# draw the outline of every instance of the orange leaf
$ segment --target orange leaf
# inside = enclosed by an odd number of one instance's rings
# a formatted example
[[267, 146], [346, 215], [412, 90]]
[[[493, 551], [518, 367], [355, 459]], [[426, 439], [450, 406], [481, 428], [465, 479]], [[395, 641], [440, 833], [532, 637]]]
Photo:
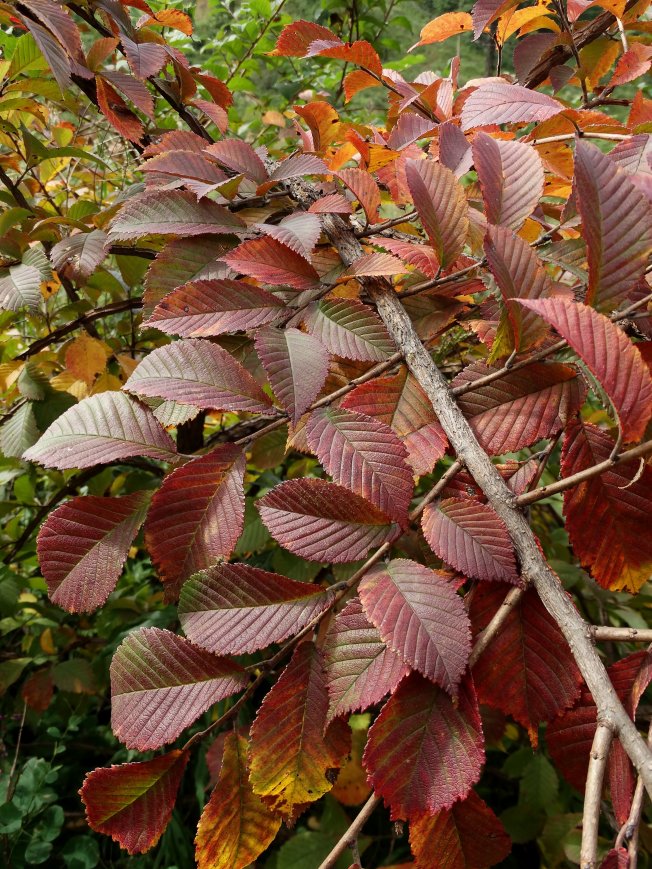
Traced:
[[275, 837], [281, 824], [280, 816], [276, 818], [251, 788], [246, 765], [247, 741], [242, 735], [231, 733], [226, 736], [219, 778], [199, 822], [196, 839], [196, 857], [199, 869], [243, 869], [251, 864], [265, 850]]
[[470, 14], [465, 12], [449, 12], [439, 16], [425, 25], [421, 30], [419, 42], [412, 46], [409, 50], [411, 51], [418, 46], [442, 42], [453, 36], [473, 29], [472, 19]]

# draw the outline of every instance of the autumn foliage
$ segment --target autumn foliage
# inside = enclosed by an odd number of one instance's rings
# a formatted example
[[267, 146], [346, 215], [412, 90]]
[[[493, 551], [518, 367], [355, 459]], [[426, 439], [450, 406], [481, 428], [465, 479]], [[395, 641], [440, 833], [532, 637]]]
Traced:
[[[294, 150], [252, 144], [228, 130], [232, 94], [223, 82], [189, 62], [165, 35], [172, 28], [191, 33], [189, 16], [174, 9], [154, 11], [144, 1], [58, 5], [52, 0], [0, 4], [0, 20], [22, 34], [0, 97], [0, 165], [6, 211], [2, 221], [0, 299], [5, 324], [27, 336], [2, 363], [8, 415], [0, 431], [2, 449], [48, 473], [73, 471], [38, 528], [38, 560], [50, 600], [68, 613], [90, 614], [111, 598], [127, 561], [145, 549], [162, 588], [160, 601], [178, 607], [176, 624], [139, 626], [118, 643], [111, 664], [111, 727], [123, 746], [152, 756], [90, 771], [80, 789], [88, 824], [134, 855], [155, 847], [168, 823], [190, 757], [216, 737], [220, 760], [196, 835], [196, 859], [201, 869], [245, 869], [356, 767], [360, 794], [346, 806], [382, 800], [392, 821], [407, 821], [414, 867], [486, 868], [507, 858], [512, 842], [481, 784], [487, 742], [499, 751], [506, 719], [522, 727], [534, 748], [543, 741], [561, 777], [586, 796], [582, 866], [634, 866], [629, 840], [610, 832], [597, 848], [587, 832], [596, 794], [611, 801], [618, 831], [630, 819], [639, 765], [619, 722], [611, 723], [604, 776], [588, 768], [603, 702], [587, 685], [594, 671], [573, 642], [590, 594], [640, 591], [652, 573], [651, 374], [652, 102], [638, 86], [652, 64], [646, 4], [605, 0], [530, 5], [479, 0], [471, 10], [445, 13], [422, 29], [419, 50], [461, 34], [461, 45], [488, 32], [515, 71], [463, 82], [457, 56], [444, 75], [424, 71], [412, 81], [385, 64], [369, 41], [346, 42], [323, 25], [300, 20], [282, 29], [273, 56], [340, 64], [345, 105], [320, 95], [293, 107]], [[84, 142], [69, 138], [46, 148], [29, 128], [43, 129], [45, 102], [73, 88], [137, 154], [136, 175], [97, 209], [53, 213], [24, 172], [21, 160], [82, 159]], [[560, 569], [549, 525], [564, 533], [584, 576], [582, 597], [554, 582], [579, 621], [563, 621], [547, 603], [506, 518], [510, 510], [531, 521], [531, 555]], [[621, 645], [604, 676], [632, 720], [652, 674], [649, 653]], [[139, 338], [111, 347], [89, 325], [106, 313], [143, 310]], [[448, 397], [471, 428], [463, 433], [436, 405], [425, 370], [445, 373]], [[371, 88], [386, 111], [383, 123], [347, 121], [347, 106]], [[147, 266], [143, 294], [100, 301], [103, 276], [117, 273], [125, 287]], [[456, 437], [494, 465], [495, 487], [465, 468]], [[88, 298], [88, 311], [59, 321], [48, 295], [51, 284], [72, 301]], [[96, 493], [77, 490], [106, 468], [122, 468], [120, 481]], [[360, 712], [368, 715], [358, 761], [348, 721]], [[53, 76], [49, 89], [33, 90], [31, 70], [43, 61]], [[406, 317], [400, 329], [381, 300], [392, 296]], [[162, 102], [173, 112], [176, 129], [156, 126]], [[407, 343], [416, 335], [428, 356], [419, 362]], [[84, 173], [103, 173], [101, 157]], [[139, 484], [126, 484], [135, 463]]]

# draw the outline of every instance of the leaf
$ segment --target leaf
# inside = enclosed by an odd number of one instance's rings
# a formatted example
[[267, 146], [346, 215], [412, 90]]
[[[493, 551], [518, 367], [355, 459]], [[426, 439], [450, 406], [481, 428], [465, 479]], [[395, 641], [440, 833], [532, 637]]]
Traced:
[[58, 271], [68, 267], [77, 279], [86, 279], [92, 274], [105, 258], [105, 247], [107, 236], [102, 230], [93, 230], [87, 233], [79, 233], [67, 237], [53, 246], [50, 255], [53, 267]]
[[389, 805], [392, 819], [412, 819], [424, 814], [434, 814], [465, 797], [479, 778], [484, 758], [484, 742], [480, 717], [472, 681], [468, 678], [462, 683], [456, 705], [442, 689], [416, 673], [411, 673], [401, 684], [384, 706], [370, 730], [363, 761], [375, 793]]
[[157, 843], [171, 818], [177, 793], [189, 756], [187, 752], [175, 750], [151, 760], [96, 769], [87, 775], [79, 792], [86, 809], [86, 818], [91, 829], [109, 835], [131, 854], [144, 853]]
[[318, 339], [295, 328], [278, 329], [273, 326], [257, 331], [255, 346], [275, 394], [295, 425], [308, 408], [316, 399], [325, 383], [328, 372], [329, 354]]
[[[499, 632], [492, 641], [488, 653], [480, 657], [472, 668], [479, 701], [501, 710], [527, 729], [532, 742], [536, 747], [538, 726], [542, 722], [549, 722], [575, 702], [579, 695], [581, 675], [566, 641], [556, 623], [548, 613], [534, 590], [529, 589], [511, 609]], [[476, 588], [471, 603], [470, 614], [475, 636], [485, 628], [505, 599], [506, 587], [483, 584]]]
[[363, 255], [351, 264], [342, 275], [342, 277], [379, 276], [390, 276], [404, 274], [406, 270], [404, 264], [398, 258], [386, 253], [373, 252]]
[[470, 626], [463, 602], [449, 576], [406, 559], [395, 559], [386, 564], [377, 566], [365, 574], [359, 587], [359, 594], [366, 615], [378, 629], [381, 639], [409, 665], [449, 692], [455, 694], [470, 655]]
[[304, 258], [309, 260], [321, 233], [321, 221], [317, 216], [308, 212], [298, 212], [285, 217], [277, 224], [257, 224], [256, 228], [281, 242]]
[[629, 869], [630, 865], [630, 860], [628, 850], [625, 848], [621, 847], [612, 849], [608, 852], [600, 865], [600, 869]]
[[105, 371], [107, 363], [107, 346], [101, 341], [83, 332], [79, 337], [75, 339], [66, 347], [65, 356], [65, 366], [67, 371], [77, 379], [85, 382], [88, 386], [92, 385], [98, 375]]
[[295, 650], [291, 660], [260, 706], [252, 727], [249, 758], [251, 787], [274, 811], [292, 819], [306, 805], [318, 799], [332, 788], [332, 772], [341, 766], [349, 749], [349, 728], [344, 722], [336, 721], [323, 732], [328, 705], [328, 698], [322, 667], [321, 652], [312, 642], [303, 642]]
[[226, 264], [218, 260], [233, 246], [228, 241], [218, 236], [207, 236], [170, 240], [156, 256], [149, 268], [145, 278], [144, 311], [146, 316], [151, 314], [157, 304], [170, 292], [190, 282], [225, 278], [228, 270]]
[[491, 506], [470, 500], [450, 498], [433, 505], [426, 505], [422, 519], [423, 533], [429, 545], [441, 559], [461, 573], [474, 579], [503, 581], [518, 584], [519, 578], [512, 542], [507, 529]]
[[336, 484], [317, 479], [304, 478], [283, 482], [257, 502], [261, 518], [274, 538], [293, 553], [309, 560], [338, 563], [354, 561], [364, 557], [371, 548], [396, 538], [400, 532], [398, 525], [379, 509], [361, 497]]
[[506, 315], [510, 333], [501, 348], [504, 356], [513, 350], [522, 351], [538, 344], [548, 331], [544, 322], [534, 314], [525, 311], [512, 300], [523, 298], [540, 298], [552, 295], [553, 289], [552, 283], [537, 256], [530, 246], [524, 239], [505, 228], [489, 226], [484, 241], [484, 249], [488, 264], [504, 300], [506, 308]]
[[304, 149], [324, 154], [337, 137], [341, 126], [338, 113], [330, 104], [324, 101], [315, 101], [304, 105], [297, 105], [293, 107], [296, 114], [304, 120], [310, 130], [309, 134], [302, 134]]
[[[546, 733], [546, 742], [555, 765], [569, 783], [583, 794], [597, 719], [597, 709], [588, 688], [583, 684], [579, 699], [573, 708], [566, 711], [549, 724]], [[623, 658], [608, 668], [608, 673], [617, 695], [633, 718], [641, 695], [649, 684], [652, 673], [652, 659], [649, 650], [642, 650]]]
[[319, 214], [324, 213], [336, 213], [351, 214], [352, 208], [348, 200], [341, 193], [335, 193], [324, 196], [311, 204], [308, 210], [311, 213]]
[[351, 359], [362, 361], [384, 361], [395, 352], [395, 348], [384, 325], [373, 309], [355, 299], [334, 299], [321, 301], [310, 308], [306, 317], [306, 323], [310, 331], [331, 353]]
[[382, 377], [358, 386], [344, 398], [341, 407], [371, 416], [390, 426], [404, 443], [408, 451], [408, 461], [417, 476], [432, 471], [437, 460], [444, 455], [447, 444], [446, 437], [438, 422], [428, 398], [412, 375], [404, 367], [396, 376]]
[[278, 181], [315, 174], [328, 174], [328, 168], [324, 161], [314, 155], [308, 154], [297, 154], [281, 161], [270, 175], [270, 180]]
[[211, 144], [205, 149], [205, 153], [215, 158], [218, 163], [230, 169], [237, 174], [242, 174], [259, 185], [268, 180], [268, 174], [264, 164], [252, 146], [246, 142], [236, 139], [223, 139], [218, 142]]
[[71, 83], [71, 63], [67, 53], [55, 37], [46, 29], [32, 19], [16, 11], [16, 18], [21, 21], [25, 28], [30, 32], [40, 51], [49, 66], [62, 94], [66, 93]]
[[265, 237], [245, 241], [224, 257], [225, 262], [236, 271], [269, 284], [283, 284], [298, 289], [309, 289], [319, 284], [319, 276], [311, 264], [304, 257], [274, 238]]
[[459, 185], [453, 172], [441, 164], [426, 160], [408, 160], [405, 169], [408, 186], [422, 225], [438, 258], [441, 268], [445, 268], [454, 263], [462, 253], [469, 229], [468, 210], [463, 188]]
[[305, 57], [311, 43], [317, 40], [338, 41], [337, 37], [327, 28], [313, 22], [304, 20], [299, 20], [286, 25], [281, 32], [274, 50], [269, 54], [277, 56], [286, 56]]
[[649, 256], [652, 251], [652, 210], [644, 194], [636, 188], [629, 176], [618, 168], [612, 160], [593, 145], [578, 138], [575, 151], [575, 171], [574, 180], [579, 211], [582, 218], [583, 234], [587, 244], [587, 256], [589, 268], [589, 282], [585, 302], [601, 311], [610, 311], [626, 298], [630, 290], [640, 282], [644, 275]]
[[128, 201], [121, 209], [109, 228], [109, 242], [138, 239], [151, 235], [169, 235], [185, 237], [206, 234], [221, 234], [238, 232], [245, 228], [244, 222], [236, 215], [211, 200], [203, 199], [198, 202], [193, 192], [174, 190], [146, 194]]
[[139, 363], [123, 387], [127, 391], [144, 396], [175, 400], [205, 409], [241, 411], [268, 414], [271, 409], [271, 402], [250, 373], [228, 352], [210, 341], [198, 339], [186, 339], [155, 349]]
[[291, 580], [283, 576], [243, 564], [219, 564], [195, 575], [182, 588], [179, 606], [179, 619], [184, 632], [192, 642], [216, 654], [242, 654], [252, 652], [282, 641], [300, 630], [332, 603], [332, 593], [313, 584]]
[[224, 750], [219, 777], [211, 796], [201, 815], [195, 840], [198, 869], [243, 869], [253, 863], [256, 859], [273, 841], [281, 825], [281, 818], [274, 815], [253, 791], [249, 782], [246, 758], [247, 750], [247, 739], [236, 733], [228, 733], [224, 743]]
[[102, 76], [96, 75], [95, 80], [98, 107], [105, 117], [121, 136], [138, 145], [142, 142], [144, 127], [138, 118], [129, 108], [127, 104], [112, 86]]
[[198, 571], [214, 564], [220, 557], [229, 558], [243, 529], [245, 508], [243, 482], [245, 467], [245, 457], [241, 448], [232, 444], [223, 444], [205, 455], [194, 458], [168, 475], [154, 495], [145, 526], [145, 542], [161, 579], [168, 586], [167, 595], [175, 595], [182, 581]]
[[[573, 367], [556, 363], [534, 363], [483, 386], [472, 388], [458, 398], [458, 403], [483, 448], [493, 456], [518, 450], [558, 433], [583, 403], [585, 391]], [[481, 363], [471, 363], [453, 381], [451, 387], [459, 389], [488, 374], [494, 369]]]
[[433, 816], [423, 815], [410, 822], [410, 846], [416, 860], [415, 866], [431, 869], [485, 869], [503, 861], [509, 856], [512, 846], [511, 841], [502, 824], [491, 809], [472, 789], [463, 801], [455, 803], [450, 809], [442, 811]]
[[528, 123], [534, 121], [544, 121], [564, 110], [564, 106], [556, 100], [544, 93], [531, 90], [523, 86], [505, 83], [495, 82], [480, 87], [467, 98], [462, 109], [461, 118], [461, 129], [465, 131], [479, 127], [498, 124]]
[[149, 498], [146, 492], [137, 492], [121, 497], [77, 496], [50, 513], [39, 532], [37, 546], [40, 569], [48, 585], [48, 593], [52, 602], [71, 612], [90, 612], [103, 604], [117, 583], [133, 539], [144, 520]]
[[37, 309], [41, 306], [42, 298], [40, 291], [40, 286], [43, 280], [38, 269], [32, 265], [23, 262], [8, 269], [8, 274], [0, 278], [0, 309], [16, 311], [25, 308]]
[[473, 158], [471, 146], [459, 127], [450, 121], [440, 125], [439, 132], [439, 159], [442, 164], [454, 172], [458, 178], [467, 173], [473, 164]]
[[379, 702], [389, 693], [393, 693], [398, 684], [410, 671], [400, 657], [383, 643], [377, 629], [368, 621], [359, 598], [353, 598], [330, 624], [324, 643], [325, 667], [326, 680], [330, 699], [327, 722], [355, 711], [363, 711]]
[[372, 224], [377, 222], [381, 203], [380, 192], [377, 184], [371, 175], [362, 169], [342, 169], [337, 176], [351, 191], [365, 212], [367, 222]]
[[135, 43], [122, 32], [121, 41], [129, 65], [135, 77], [141, 81], [159, 73], [169, 59], [166, 47], [157, 43], [149, 42]]
[[107, 392], [90, 397], [68, 409], [52, 423], [35, 445], [25, 452], [24, 459], [59, 469], [90, 467], [134, 456], [143, 456], [165, 461], [174, 461], [176, 454], [175, 444], [150, 411], [123, 393], [117, 392]]
[[625, 443], [640, 440], [652, 413], [652, 378], [639, 352], [622, 330], [605, 316], [582, 304], [563, 298], [541, 300], [519, 300], [521, 304], [536, 312], [550, 323], [584, 362], [606, 392], [617, 414]]
[[[618, 465], [577, 485], [564, 493], [564, 513], [573, 551], [581, 563], [601, 586], [613, 590], [624, 590], [636, 594], [649, 578], [652, 567], [652, 541], [648, 532], [652, 486], [652, 468], [645, 465], [641, 472], [637, 460]], [[563, 478], [573, 475], [609, 459], [615, 445], [610, 436], [593, 425], [577, 422], [568, 427], [563, 445], [561, 472]]]
[[648, 46], [638, 42], [631, 44], [619, 59], [617, 63], [612, 77], [608, 85], [612, 87], [630, 82], [647, 73], [652, 65], [652, 49]]
[[247, 331], [275, 320], [283, 310], [283, 303], [266, 290], [243, 281], [224, 280], [198, 280], [183, 285], [174, 290], [158, 303], [145, 325], [152, 326], [165, 333], [187, 337], [208, 337], [236, 331]]
[[407, 525], [407, 515], [414, 487], [412, 474], [406, 463], [407, 451], [397, 436], [389, 426], [365, 415], [340, 408], [327, 407], [313, 411], [306, 426], [306, 432], [308, 443], [324, 468], [334, 481], [367, 499], [404, 527]]
[[410, 51], [419, 46], [442, 42], [453, 36], [473, 29], [471, 15], [465, 12], [447, 12], [430, 21], [421, 29], [419, 42], [410, 48]]
[[512, 7], [518, 5], [517, 0], [476, 0], [472, 10], [474, 39], [475, 40], [479, 39], [484, 29]]
[[248, 678], [244, 670], [232, 661], [218, 658], [203, 650], [195, 648], [191, 643], [169, 631], [153, 628], [140, 628], [128, 634], [115, 652], [110, 666], [111, 686], [111, 722], [114, 733], [127, 747], [144, 751], [157, 748], [176, 739], [180, 733], [215, 703], [241, 690], [246, 686]]
[[378, 76], [382, 75], [382, 63], [377, 53], [370, 43], [364, 40], [357, 40], [351, 43], [343, 44], [338, 37], [332, 36], [329, 40], [316, 40], [311, 43], [305, 56], [309, 57], [318, 56], [342, 60], [346, 63], [360, 66]]
[[498, 140], [480, 131], [473, 140], [473, 160], [480, 182], [487, 220], [492, 224], [503, 225], [515, 230], [519, 228], [537, 205], [543, 193], [544, 173], [540, 156], [532, 146], [519, 141]]

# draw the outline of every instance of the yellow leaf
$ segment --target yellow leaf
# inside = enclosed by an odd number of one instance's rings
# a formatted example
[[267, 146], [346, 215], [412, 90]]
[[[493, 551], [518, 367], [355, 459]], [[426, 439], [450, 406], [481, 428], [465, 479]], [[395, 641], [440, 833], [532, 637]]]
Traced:
[[88, 397], [89, 393], [89, 387], [85, 381], [75, 378], [73, 374], [68, 371], [64, 371], [51, 379], [50, 384], [53, 388], [59, 391], [65, 391], [69, 393], [79, 400]]
[[24, 363], [15, 360], [0, 364], [0, 391], [7, 392], [16, 381], [24, 365]]
[[362, 765], [362, 754], [365, 746], [367, 735], [367, 730], [352, 730], [352, 746], [350, 756], [341, 769], [331, 793], [340, 803], [346, 806], [356, 806], [363, 802], [371, 792], [371, 788], [367, 781], [367, 775]]
[[92, 395], [109, 391], [117, 391], [122, 388], [123, 382], [118, 377], [106, 371], [105, 370], [97, 379], [92, 386], [90, 393]]
[[67, 371], [76, 379], [84, 381], [90, 387], [97, 375], [105, 370], [107, 359], [107, 349], [101, 341], [84, 334], [72, 342], [68, 347], [65, 354], [65, 363]]
[[53, 276], [51, 280], [42, 282], [40, 286], [40, 291], [43, 298], [47, 300], [57, 293], [61, 287], [61, 283], [57, 275], [53, 271]]
[[466, 12], [447, 12], [426, 24], [421, 31], [419, 42], [414, 45], [410, 50], [422, 45], [442, 42], [455, 35], [472, 30], [473, 26], [472, 18], [470, 14]]
[[42, 650], [45, 654], [52, 655], [56, 654], [56, 649], [53, 640], [52, 632], [50, 628], [46, 628], [41, 634], [39, 640], [39, 644]]
[[139, 361], [126, 354], [121, 353], [116, 355], [116, 358], [120, 367], [121, 373], [125, 380], [129, 378], [137, 366]]
[[540, 223], [528, 217], [524, 224], [518, 232], [518, 235], [523, 238], [529, 243], [533, 243], [540, 237], [542, 230]]
[[[586, 79], [588, 87], [592, 89], [597, 86], [601, 78], [610, 71], [619, 54], [621, 49], [619, 42], [601, 37], [580, 50], [581, 70]], [[570, 82], [577, 83], [577, 77]]]
[[283, 114], [277, 111], [273, 110], [268, 110], [263, 114], [262, 119], [265, 124], [277, 126], [281, 128], [285, 128], [285, 118]]

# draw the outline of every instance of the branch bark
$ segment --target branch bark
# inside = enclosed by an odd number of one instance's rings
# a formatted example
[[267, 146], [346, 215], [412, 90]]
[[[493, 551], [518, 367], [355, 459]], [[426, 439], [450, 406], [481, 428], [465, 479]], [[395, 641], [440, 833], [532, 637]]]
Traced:
[[381, 799], [372, 793], [365, 804], [352, 823], [331, 851], [323, 862], [319, 865], [318, 869], [333, 869], [337, 862], [340, 855], [349, 847], [351, 843], [356, 841], [359, 834], [367, 821], [379, 803]]
[[599, 720], [592, 745], [586, 783], [582, 827], [582, 837], [580, 859], [581, 869], [595, 869], [598, 865], [597, 853], [599, 824], [601, 811], [601, 800], [604, 780], [613, 733], [609, 725]]
[[[598, 717], [613, 733], [618, 735], [625, 750], [643, 779], [646, 789], [652, 794], [652, 754], [623, 707], [589, 636], [588, 627], [540, 551], [537, 541], [514, 496], [477, 440], [469, 424], [451, 394], [447, 381], [422, 344], [407, 313], [388, 280], [371, 278], [364, 281], [365, 287], [396, 346], [400, 349], [410, 370], [426, 393], [457, 456], [465, 465], [508, 530], [521, 566], [523, 578], [535, 586], [543, 603], [564, 634], [598, 709]], [[362, 255], [362, 247], [347, 224], [335, 214], [324, 217], [324, 228], [347, 266]]]

